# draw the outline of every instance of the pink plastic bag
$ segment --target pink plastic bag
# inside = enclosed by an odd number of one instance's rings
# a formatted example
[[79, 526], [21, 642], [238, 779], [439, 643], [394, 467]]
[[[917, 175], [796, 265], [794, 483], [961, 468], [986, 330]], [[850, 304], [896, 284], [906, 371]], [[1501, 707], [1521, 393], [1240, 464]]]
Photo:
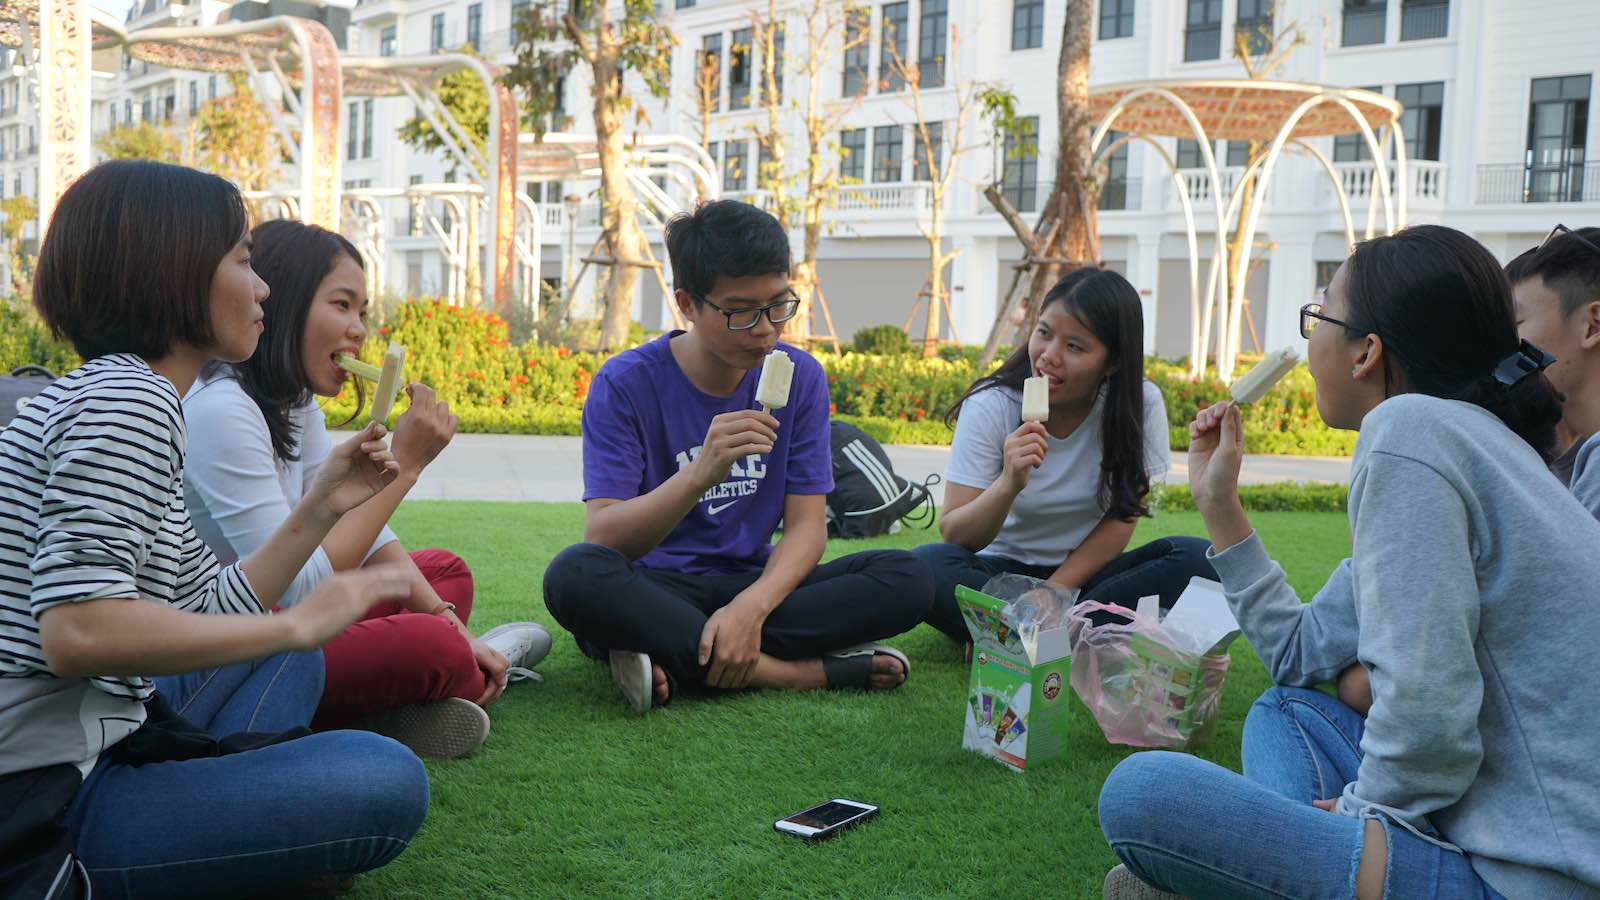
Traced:
[[[1180, 646], [1155, 621], [1132, 610], [1116, 605], [1088, 602], [1072, 607], [1067, 623], [1072, 647], [1070, 683], [1110, 743], [1185, 751], [1208, 740], [1214, 733], [1225, 675], [1231, 660], [1225, 652], [1215, 655], [1200, 655]], [[1089, 615], [1103, 610], [1123, 621], [1093, 625]]]

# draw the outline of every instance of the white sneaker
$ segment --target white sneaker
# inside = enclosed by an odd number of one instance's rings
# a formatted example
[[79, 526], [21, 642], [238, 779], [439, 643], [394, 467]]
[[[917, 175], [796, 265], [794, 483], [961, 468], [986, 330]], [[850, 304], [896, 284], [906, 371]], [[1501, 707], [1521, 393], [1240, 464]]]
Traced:
[[494, 627], [480, 636], [479, 640], [502, 654], [509, 662], [508, 681], [513, 682], [531, 679], [538, 681], [544, 680], [531, 669], [546, 657], [552, 645], [552, 639], [548, 631], [538, 624], [529, 622], [515, 622]]
[[653, 687], [652, 664], [648, 655], [629, 651], [611, 650], [609, 656], [609, 663], [613, 678], [633, 711], [641, 715], [649, 712], [653, 703]]

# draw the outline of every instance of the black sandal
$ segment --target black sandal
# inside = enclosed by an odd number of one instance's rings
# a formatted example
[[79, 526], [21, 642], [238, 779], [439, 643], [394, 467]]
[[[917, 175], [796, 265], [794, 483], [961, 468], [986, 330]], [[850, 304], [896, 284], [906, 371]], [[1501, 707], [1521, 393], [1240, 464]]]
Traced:
[[872, 661], [876, 656], [887, 655], [900, 661], [905, 679], [909, 679], [910, 669], [909, 660], [903, 653], [887, 645], [866, 643], [824, 654], [822, 662], [828, 689], [833, 690], [849, 688], [872, 690], [871, 677], [873, 672]]

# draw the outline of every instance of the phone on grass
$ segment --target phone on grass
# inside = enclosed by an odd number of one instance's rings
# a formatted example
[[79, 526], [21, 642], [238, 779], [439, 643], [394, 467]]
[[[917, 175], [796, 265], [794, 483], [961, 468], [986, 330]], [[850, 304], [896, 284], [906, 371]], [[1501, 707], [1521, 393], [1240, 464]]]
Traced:
[[879, 807], [847, 799], [836, 798], [785, 818], [774, 823], [776, 831], [812, 840], [820, 840], [831, 836], [841, 830], [873, 817], [879, 812]]

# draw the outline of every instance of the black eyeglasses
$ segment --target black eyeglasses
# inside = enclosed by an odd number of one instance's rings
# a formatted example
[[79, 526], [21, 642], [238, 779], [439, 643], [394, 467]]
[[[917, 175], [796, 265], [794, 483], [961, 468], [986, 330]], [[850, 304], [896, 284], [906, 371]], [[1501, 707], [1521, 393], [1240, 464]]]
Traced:
[[1300, 308], [1300, 332], [1305, 340], [1310, 338], [1319, 321], [1323, 321], [1349, 329], [1357, 330], [1347, 323], [1322, 314], [1323, 305], [1319, 303], [1309, 303]]
[[1600, 255], [1600, 246], [1572, 230], [1563, 224], [1556, 224], [1547, 235], [1534, 249], [1536, 253], [1544, 250], [1556, 239], [1562, 235], [1566, 235], [1577, 241], [1596, 253]]
[[699, 299], [723, 315], [730, 331], [750, 330], [757, 325], [763, 313], [773, 325], [779, 325], [791, 319], [797, 314], [801, 301], [791, 288], [786, 291], [786, 298], [763, 306], [734, 309], [723, 308], [703, 297]]

